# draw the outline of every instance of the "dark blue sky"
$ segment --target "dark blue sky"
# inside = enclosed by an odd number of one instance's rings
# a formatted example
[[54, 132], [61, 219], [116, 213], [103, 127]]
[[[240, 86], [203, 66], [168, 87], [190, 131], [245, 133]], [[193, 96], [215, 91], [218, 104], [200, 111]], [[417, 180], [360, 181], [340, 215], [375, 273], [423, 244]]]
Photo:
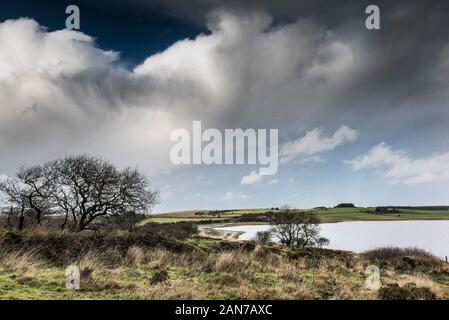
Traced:
[[30, 17], [52, 30], [64, 29], [67, 16], [64, 9], [71, 4], [79, 5], [81, 15], [81, 31], [96, 38], [97, 45], [104, 49], [112, 49], [121, 53], [122, 61], [131, 66], [139, 63], [152, 54], [163, 50], [179, 39], [192, 38], [198, 34], [207, 31], [199, 26], [189, 22], [171, 17], [160, 8], [154, 7], [150, 8], [112, 1], [54, 0], [15, 0], [2, 7], [0, 14], [0, 21], [25, 17]]

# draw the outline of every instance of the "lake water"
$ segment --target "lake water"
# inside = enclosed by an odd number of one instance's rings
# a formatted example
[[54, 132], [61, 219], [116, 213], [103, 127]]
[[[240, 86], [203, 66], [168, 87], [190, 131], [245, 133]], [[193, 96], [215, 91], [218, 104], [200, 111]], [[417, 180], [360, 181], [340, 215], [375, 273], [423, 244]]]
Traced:
[[[353, 222], [346, 222], [323, 224], [320, 225], [321, 230], [320, 235], [329, 239], [330, 242], [327, 248], [332, 249], [353, 251], [354, 252], [362, 252], [373, 248], [389, 246], [404, 247], [417, 247], [423, 249], [443, 258], [449, 255], [449, 221], [445, 220], [435, 221], [399, 221]], [[216, 228], [221, 230], [238, 231], [246, 232], [240, 236], [240, 240], [252, 240], [258, 231], [265, 231], [269, 229], [270, 225], [246, 225], [242, 226]]]

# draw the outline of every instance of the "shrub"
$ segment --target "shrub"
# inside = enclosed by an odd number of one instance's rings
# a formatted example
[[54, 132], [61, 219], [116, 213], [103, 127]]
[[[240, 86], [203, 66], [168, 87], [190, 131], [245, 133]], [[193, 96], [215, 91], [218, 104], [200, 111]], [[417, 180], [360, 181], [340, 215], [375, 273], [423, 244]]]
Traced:
[[440, 269], [443, 265], [443, 261], [432, 254], [424, 250], [416, 248], [408, 248], [386, 247], [384, 248], [379, 248], [367, 251], [362, 255], [366, 258], [371, 261], [385, 266], [390, 265], [397, 271], [405, 273], [410, 272], [425, 272]]
[[271, 232], [269, 231], [260, 231], [256, 233], [255, 240], [258, 244], [264, 245], [269, 244], [271, 237]]
[[169, 275], [167, 270], [165, 269], [159, 269], [155, 271], [151, 278], [150, 283], [153, 285], [167, 281], [169, 279]]
[[379, 298], [386, 300], [435, 300], [436, 296], [434, 292], [432, 292], [429, 288], [425, 287], [418, 287], [413, 283], [408, 283], [402, 287], [395, 283], [396, 284], [390, 284], [383, 287], [379, 289]]
[[188, 222], [164, 223], [158, 223], [150, 222], [138, 227], [137, 232], [139, 234], [152, 234], [161, 236], [171, 238], [182, 240], [197, 234], [198, 232], [197, 227], [195, 224]]
[[406, 256], [419, 257], [424, 259], [440, 261], [437, 257], [430, 253], [424, 250], [417, 248], [410, 248], [388, 247], [382, 247], [366, 251], [363, 254], [367, 259], [372, 260], [386, 260], [391, 261], [400, 259]]

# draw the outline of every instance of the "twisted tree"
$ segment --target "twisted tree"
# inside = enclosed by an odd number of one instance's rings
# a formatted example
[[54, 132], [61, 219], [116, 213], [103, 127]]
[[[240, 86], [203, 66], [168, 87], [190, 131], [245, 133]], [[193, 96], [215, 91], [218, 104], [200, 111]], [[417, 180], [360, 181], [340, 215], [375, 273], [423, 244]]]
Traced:
[[16, 178], [9, 178], [0, 184], [0, 190], [6, 193], [11, 204], [19, 207], [22, 213], [28, 209], [33, 210], [40, 221], [42, 214], [47, 213], [65, 216], [62, 228], [69, 226], [74, 230], [97, 229], [96, 223], [102, 218], [127, 215], [131, 212], [138, 213], [145, 213], [158, 202], [158, 191], [150, 190], [146, 178], [139, 170], [132, 168], [119, 169], [111, 163], [100, 158], [84, 155], [75, 155], [49, 162], [42, 165], [19, 169]]

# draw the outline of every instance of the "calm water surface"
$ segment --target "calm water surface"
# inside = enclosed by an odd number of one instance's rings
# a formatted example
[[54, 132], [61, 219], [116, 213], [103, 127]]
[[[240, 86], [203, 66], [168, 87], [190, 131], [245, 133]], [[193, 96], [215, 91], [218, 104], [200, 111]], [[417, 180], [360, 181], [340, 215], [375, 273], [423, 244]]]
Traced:
[[[403, 221], [347, 222], [323, 224], [320, 225], [321, 230], [320, 234], [330, 240], [330, 244], [326, 247], [332, 249], [347, 250], [357, 252], [362, 252], [372, 248], [389, 246], [406, 247], [416, 247], [427, 250], [440, 257], [449, 256], [449, 220], [441, 220], [439, 221]], [[246, 232], [239, 237], [243, 240], [252, 240], [258, 231], [264, 231], [269, 229], [270, 225], [248, 225], [244, 226], [226, 227], [216, 229]]]

